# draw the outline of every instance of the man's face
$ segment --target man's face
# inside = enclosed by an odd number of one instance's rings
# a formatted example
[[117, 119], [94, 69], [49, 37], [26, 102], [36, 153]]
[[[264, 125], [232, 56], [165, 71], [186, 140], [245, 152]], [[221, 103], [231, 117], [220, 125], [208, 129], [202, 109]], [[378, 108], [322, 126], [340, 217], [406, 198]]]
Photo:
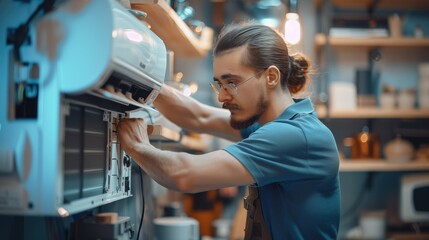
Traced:
[[[214, 58], [213, 66], [214, 76], [214, 81], [218, 82], [225, 86], [231, 83], [238, 85], [235, 94], [233, 94], [221, 88], [218, 97], [219, 102], [223, 102], [223, 108], [230, 110], [231, 116], [230, 123], [233, 128], [238, 129], [246, 128], [256, 122], [265, 112], [267, 105], [267, 98], [265, 90], [265, 77], [264, 72], [257, 74], [256, 73], [261, 70], [250, 68], [242, 64], [242, 55], [244, 52], [245, 48], [241, 47], [222, 54]], [[240, 85], [241, 82], [245, 82], [244, 83]]]

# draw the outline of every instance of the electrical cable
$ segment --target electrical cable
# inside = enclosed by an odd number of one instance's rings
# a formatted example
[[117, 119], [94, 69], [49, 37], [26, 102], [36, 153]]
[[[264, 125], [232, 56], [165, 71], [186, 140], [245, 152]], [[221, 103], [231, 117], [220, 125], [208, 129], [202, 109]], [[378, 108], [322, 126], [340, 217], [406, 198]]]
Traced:
[[139, 166], [139, 170], [140, 180], [141, 188], [142, 206], [141, 217], [137, 234], [137, 238], [135, 239], [139, 240], [140, 236], [140, 234], [143, 222], [145, 210], [145, 201], [144, 197], [143, 180], [142, 170]]
[[148, 114], [150, 121], [151, 124], [154, 124], [154, 121], [151, 114], [150, 114], [149, 110], [148, 110], [144, 108], [141, 109]]
[[24, 42], [25, 42], [28, 36], [29, 30], [29, 26], [38, 13], [42, 10], [46, 13], [52, 10], [55, 2], [55, 0], [45, 0], [40, 4], [27, 20], [25, 23], [20, 25], [16, 30], [14, 34], [14, 38], [13, 42], [14, 48], [14, 56], [17, 61], [21, 62], [20, 48]]

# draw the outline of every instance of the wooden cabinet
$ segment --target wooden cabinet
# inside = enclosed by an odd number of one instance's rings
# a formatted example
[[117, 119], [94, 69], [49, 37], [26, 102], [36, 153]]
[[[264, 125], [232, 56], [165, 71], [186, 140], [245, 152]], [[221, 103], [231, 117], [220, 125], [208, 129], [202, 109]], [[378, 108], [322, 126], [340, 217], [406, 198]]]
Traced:
[[147, 17], [143, 20], [150, 26], [151, 30], [163, 40], [168, 49], [174, 52], [176, 56], [185, 57], [203, 57], [207, 55], [212, 46], [213, 34], [213, 30], [208, 27], [203, 27], [200, 36], [196, 36], [192, 30], [188, 26], [169, 5], [165, 0], [131, 0], [131, 5], [132, 9], [139, 10], [147, 13]]

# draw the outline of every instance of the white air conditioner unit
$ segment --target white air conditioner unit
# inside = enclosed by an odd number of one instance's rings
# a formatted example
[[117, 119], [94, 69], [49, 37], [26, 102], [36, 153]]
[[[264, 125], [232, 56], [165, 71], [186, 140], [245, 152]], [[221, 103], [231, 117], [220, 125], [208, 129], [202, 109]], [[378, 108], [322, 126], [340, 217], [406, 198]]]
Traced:
[[[167, 55], [164, 43], [145, 25], [114, 0], [96, 1], [68, 1], [47, 15], [36, 20], [31, 26], [29, 33], [30, 43], [21, 47], [22, 65], [14, 59], [13, 45], [6, 45], [5, 41], [0, 42], [0, 110], [0, 214], [17, 215], [54, 215], [65, 216], [131, 196], [131, 161], [122, 150], [116, 135], [116, 123], [131, 111], [142, 108], [147, 110], [160, 91], [166, 73]], [[10, 1], [2, 5], [0, 15], [4, 16], [0, 31], [4, 32], [25, 22], [35, 7], [33, 3], [25, 6], [29, 9], [23, 10], [23, 4]]]

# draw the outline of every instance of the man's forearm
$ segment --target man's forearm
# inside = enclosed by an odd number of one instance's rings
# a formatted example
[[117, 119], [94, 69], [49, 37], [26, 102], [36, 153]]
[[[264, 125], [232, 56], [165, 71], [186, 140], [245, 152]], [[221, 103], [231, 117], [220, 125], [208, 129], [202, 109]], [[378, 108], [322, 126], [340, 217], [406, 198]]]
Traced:
[[159, 95], [155, 101], [155, 105], [162, 114], [168, 119], [182, 128], [196, 132], [206, 133], [233, 141], [241, 139], [241, 136], [239, 131], [232, 128], [229, 123], [230, 115], [229, 111], [224, 109], [203, 104], [190, 97], [184, 95], [180, 92], [168, 86], [164, 85]]
[[165, 117], [179, 126], [185, 129], [196, 131], [202, 130], [199, 121], [204, 116], [204, 112], [202, 108], [202, 105], [192, 98], [184, 95], [182, 93], [167, 85], [164, 85], [154, 103], [155, 106]]
[[161, 150], [154, 147], [150, 145], [135, 145], [129, 153], [136, 163], [152, 178], [157, 182], [163, 186], [170, 189], [178, 191], [184, 191], [182, 186], [179, 184], [184, 181], [180, 180], [187, 174], [183, 172], [188, 170], [188, 168], [180, 155], [183, 155], [183, 153], [179, 153]]

